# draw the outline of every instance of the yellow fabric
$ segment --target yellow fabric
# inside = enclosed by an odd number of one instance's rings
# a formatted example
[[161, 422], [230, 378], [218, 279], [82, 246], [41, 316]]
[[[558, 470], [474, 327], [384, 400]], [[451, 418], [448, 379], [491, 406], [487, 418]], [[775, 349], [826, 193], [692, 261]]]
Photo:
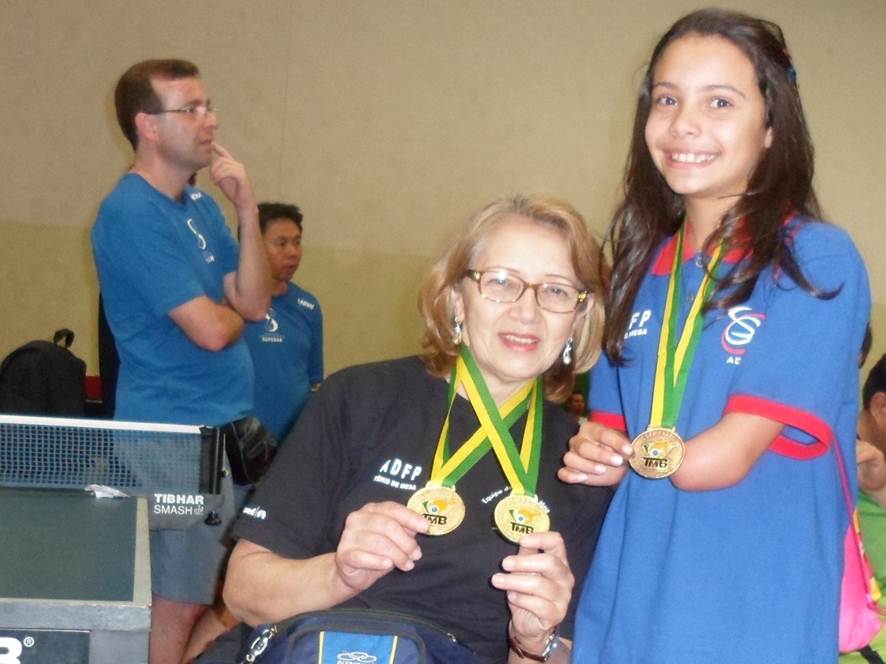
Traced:
[[[443, 460], [444, 444], [445, 438], [448, 432], [449, 418], [447, 417], [444, 423], [435, 453], [430, 479], [432, 483], [441, 484], [443, 479], [455, 468], [465, 460], [478, 446], [484, 442], [487, 436], [485, 429], [481, 427], [446, 461]], [[533, 386], [535, 382], [529, 382], [500, 407], [500, 414], [503, 419], [525, 400]], [[461, 382], [463, 376], [467, 374], [467, 369], [462, 373], [460, 365], [455, 382]], [[457, 362], [461, 363], [460, 357]]]

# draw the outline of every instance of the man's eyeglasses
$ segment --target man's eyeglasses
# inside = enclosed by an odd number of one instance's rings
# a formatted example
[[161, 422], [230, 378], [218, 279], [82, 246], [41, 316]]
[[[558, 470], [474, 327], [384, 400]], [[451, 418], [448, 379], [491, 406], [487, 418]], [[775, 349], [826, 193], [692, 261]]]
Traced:
[[500, 303], [513, 303], [518, 301], [528, 287], [534, 290], [536, 302], [541, 308], [554, 313], [569, 313], [575, 311], [587, 298], [590, 292], [586, 289], [579, 289], [567, 283], [529, 283], [504, 269], [497, 269], [480, 271], [468, 269], [463, 276], [476, 281], [481, 296], [485, 299]]
[[149, 111], [146, 113], [154, 115], [169, 113], [177, 113], [186, 114], [192, 117], [201, 119], [205, 117], [209, 114], [218, 115], [218, 109], [208, 104], [200, 104], [176, 109], [163, 109], [156, 111]]

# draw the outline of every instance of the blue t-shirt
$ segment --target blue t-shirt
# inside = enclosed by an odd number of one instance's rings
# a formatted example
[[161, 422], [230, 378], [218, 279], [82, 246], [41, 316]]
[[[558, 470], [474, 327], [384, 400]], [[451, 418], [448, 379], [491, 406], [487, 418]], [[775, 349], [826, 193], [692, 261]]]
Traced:
[[255, 414], [281, 443], [291, 428], [309, 397], [311, 385], [323, 381], [322, 313], [317, 299], [310, 293], [290, 283], [286, 292], [273, 298], [264, 321], [248, 323], [244, 334], [255, 368]]
[[[862, 261], [847, 234], [831, 225], [795, 219], [784, 231], [792, 235], [794, 254], [805, 276], [816, 288], [840, 291], [831, 299], [815, 298], [782, 274], [763, 271], [749, 299], [737, 307], [707, 313], [676, 428], [686, 441], [715, 425], [727, 412], [752, 413], [785, 423], [783, 433], [736, 486], [718, 491], [680, 491], [668, 480], [649, 480], [629, 471], [614, 496], [579, 606], [573, 661], [589, 664], [801, 663], [837, 661], [838, 612], [843, 546], [848, 516], [832, 446], [839, 442], [845, 459], [854, 459], [858, 386], [857, 357], [870, 311], [869, 285]], [[624, 340], [625, 365], [616, 368], [604, 357], [593, 372], [590, 401], [593, 418], [635, 436], [648, 427], [657, 347], [674, 244], [673, 237], [664, 243], [640, 289]], [[683, 256], [681, 327], [703, 275], [702, 255]], [[727, 254], [727, 264], [739, 257]]]
[[224, 301], [223, 276], [238, 269], [238, 248], [215, 202], [205, 192], [186, 186], [181, 202], [168, 198], [135, 173], [125, 175], [101, 205], [92, 233], [93, 250], [107, 317], [120, 357], [115, 418], [120, 420], [216, 425], [234, 420], [251, 413], [253, 394], [253, 369], [248, 350], [242, 338], [219, 352], [206, 351], [194, 344], [167, 314], [176, 307], [204, 294], [217, 303]]

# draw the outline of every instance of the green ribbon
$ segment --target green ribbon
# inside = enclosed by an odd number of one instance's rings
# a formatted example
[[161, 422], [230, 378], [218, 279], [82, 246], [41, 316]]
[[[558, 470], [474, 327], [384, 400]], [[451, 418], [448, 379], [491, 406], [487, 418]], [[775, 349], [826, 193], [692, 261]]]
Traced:
[[711, 258], [710, 265], [694, 297], [692, 304], [678, 341], [672, 331], [677, 329], [679, 323], [680, 297], [685, 227], [685, 222], [678, 232], [666, 299], [666, 304], [660, 336], [653, 393], [652, 409], [649, 427], [674, 428], [684, 396], [688, 377], [694, 358], [703, 323], [702, 305], [709, 299], [715, 285], [714, 273], [719, 265], [723, 246], [722, 240], [717, 246]]

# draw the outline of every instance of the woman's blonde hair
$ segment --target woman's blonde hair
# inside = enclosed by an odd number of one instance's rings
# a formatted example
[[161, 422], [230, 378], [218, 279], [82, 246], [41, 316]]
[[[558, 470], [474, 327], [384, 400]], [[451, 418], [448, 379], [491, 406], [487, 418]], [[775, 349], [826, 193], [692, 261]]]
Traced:
[[600, 275], [600, 246], [589, 232], [582, 216], [568, 202], [537, 194], [511, 196], [494, 201], [474, 216], [465, 229], [434, 264], [424, 280], [419, 296], [419, 308], [424, 318], [425, 328], [422, 340], [425, 364], [432, 374], [443, 377], [448, 375], [459, 352], [453, 336], [454, 314], [451, 293], [458, 286], [489, 235], [501, 222], [514, 217], [521, 217], [561, 232], [568, 246], [573, 269], [582, 287], [590, 291], [587, 300], [579, 306], [580, 316], [573, 335], [572, 364], [564, 365], [561, 355], [544, 374], [544, 390], [546, 399], [561, 402], [571, 394], [575, 374], [590, 369], [599, 357], [604, 320], [604, 290]]

